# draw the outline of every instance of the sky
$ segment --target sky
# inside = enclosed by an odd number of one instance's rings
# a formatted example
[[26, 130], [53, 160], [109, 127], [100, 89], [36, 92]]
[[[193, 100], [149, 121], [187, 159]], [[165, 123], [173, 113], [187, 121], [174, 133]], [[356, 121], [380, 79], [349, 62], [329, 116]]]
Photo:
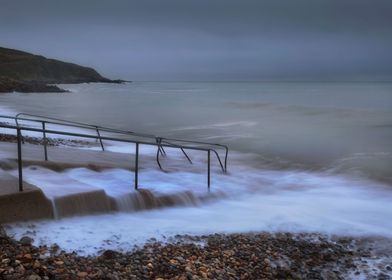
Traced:
[[285, 80], [294, 81], [345, 80], [349, 81], [392, 80], [392, 0], [386, 0], [226, 0], [114, 0], [110, 1], [96, 0], [0, 0], [0, 46], [14, 48], [46, 56], [93, 67], [106, 77], [138, 81], [256, 81]]

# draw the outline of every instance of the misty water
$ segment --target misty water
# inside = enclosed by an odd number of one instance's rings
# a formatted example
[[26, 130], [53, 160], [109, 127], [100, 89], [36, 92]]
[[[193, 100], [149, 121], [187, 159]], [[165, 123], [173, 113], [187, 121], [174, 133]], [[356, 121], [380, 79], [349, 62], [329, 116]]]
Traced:
[[[21, 223], [10, 226], [9, 231], [17, 236], [30, 232], [38, 243], [58, 243], [67, 250], [78, 250], [82, 253], [94, 253], [103, 248], [127, 249], [152, 237], [159, 238], [183, 233], [200, 234], [215, 232], [280, 231], [316, 231], [332, 234], [390, 235], [392, 224], [389, 218], [392, 214], [390, 205], [392, 191], [392, 83], [205, 83], [136, 82], [128, 84], [94, 84], [60, 85], [70, 93], [43, 93], [31, 94], [13, 93], [0, 95], [0, 114], [20, 112], [43, 115], [149, 133], [162, 136], [214, 142], [229, 145], [228, 175], [221, 174], [218, 168], [213, 168], [213, 189], [226, 194], [223, 198], [205, 203], [199, 202], [188, 206], [138, 212], [67, 218], [54, 221], [35, 222], [32, 234], [32, 223]], [[188, 171], [179, 167], [165, 175], [153, 168], [142, 170], [144, 186], [156, 189], [181, 189], [206, 192], [204, 155], [194, 154], [195, 169]], [[55, 176], [67, 176], [84, 183], [91, 183], [109, 192], [116, 187], [126, 192], [132, 177], [132, 171], [112, 170], [97, 174], [90, 170], [76, 169]], [[30, 181], [43, 180], [45, 169], [38, 175], [31, 175]], [[112, 150], [127, 152], [124, 146], [112, 146]]]

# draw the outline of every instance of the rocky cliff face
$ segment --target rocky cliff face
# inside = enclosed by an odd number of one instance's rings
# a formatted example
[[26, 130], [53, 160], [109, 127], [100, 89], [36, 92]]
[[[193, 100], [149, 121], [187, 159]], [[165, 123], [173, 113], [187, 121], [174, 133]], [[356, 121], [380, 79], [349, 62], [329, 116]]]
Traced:
[[98, 72], [91, 68], [44, 57], [17, 50], [0, 47], [0, 92], [17, 91], [29, 92], [40, 91], [59, 91], [60, 89], [54, 86], [47, 86], [47, 84], [66, 83], [105, 82], [103, 83], [120, 83], [120, 80], [111, 80], [101, 76]]
[[40, 82], [26, 82], [8, 78], [9, 77], [0, 77], [0, 93], [15, 92], [13, 91], [20, 92], [66, 92], [66, 90], [64, 90], [54, 85], [48, 85], [44, 83]]

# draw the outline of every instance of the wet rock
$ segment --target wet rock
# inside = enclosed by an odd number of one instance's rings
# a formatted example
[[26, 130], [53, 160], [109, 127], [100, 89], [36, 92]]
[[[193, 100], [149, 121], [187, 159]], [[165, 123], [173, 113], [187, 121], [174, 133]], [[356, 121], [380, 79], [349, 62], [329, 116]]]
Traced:
[[117, 256], [117, 252], [116, 252], [112, 250], [106, 250], [102, 255], [103, 258], [108, 260], [113, 259]]
[[35, 274], [29, 276], [28, 275], [27, 280], [39, 280], [43, 279], [39, 276]]
[[77, 275], [78, 277], [83, 278], [87, 277], [88, 275], [88, 273], [86, 272], [78, 272]]
[[383, 273], [380, 273], [377, 278], [379, 280], [389, 280], [392, 278], [390, 276]]
[[[390, 266], [388, 261], [381, 267], [382, 273], [375, 271], [366, 264], [362, 263], [363, 256], [375, 254], [365, 250], [353, 250], [352, 243], [355, 239], [349, 242], [336, 240], [332, 241], [322, 236], [302, 234], [296, 235], [280, 233], [275, 235], [266, 233], [259, 234], [238, 234], [228, 235], [216, 234], [202, 237], [180, 236], [171, 243], [165, 245], [153, 240], [143, 247], [127, 253], [121, 253], [110, 250], [104, 251], [100, 257], [85, 257], [79, 256], [75, 253], [65, 253], [58, 248], [27, 246], [8, 238], [0, 240], [0, 280], [6, 274], [8, 279], [73, 279], [146, 279], [180, 279], [184, 280], [189, 279], [348, 279], [353, 275], [371, 279], [389, 279]], [[197, 240], [196, 244], [189, 240]], [[201, 240], [203, 246], [198, 245]]]
[[326, 271], [321, 274], [322, 275], [322, 279], [334, 280], [338, 280], [339, 279], [337, 275], [332, 271]]
[[32, 244], [34, 240], [31, 238], [27, 236], [23, 236], [20, 240], [20, 242], [19, 240], [20, 244], [25, 245], [30, 245]]
[[0, 239], [4, 238], [8, 238], [7, 237], [6, 233], [4, 229], [0, 224]]

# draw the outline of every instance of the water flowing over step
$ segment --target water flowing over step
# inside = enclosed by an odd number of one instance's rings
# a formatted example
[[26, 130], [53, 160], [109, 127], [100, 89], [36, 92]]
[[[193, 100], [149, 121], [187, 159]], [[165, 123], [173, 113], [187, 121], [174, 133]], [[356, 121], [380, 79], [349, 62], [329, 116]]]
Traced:
[[33, 219], [52, 218], [53, 216], [52, 206], [50, 200], [46, 198], [41, 189], [40, 189], [35, 186], [25, 182], [25, 192], [15, 192], [18, 188], [18, 178], [11, 175], [11, 174], [0, 169], [0, 224], [15, 221]]
[[54, 214], [55, 218], [84, 214], [89, 214], [106, 212], [110, 211], [109, 201], [104, 191], [93, 186], [76, 181], [71, 178], [65, 176], [61, 176], [61, 173], [55, 172], [51, 170], [39, 168], [39, 167], [32, 166], [24, 169], [27, 181], [40, 187], [48, 199], [50, 199], [53, 205]]
[[[108, 213], [113, 211], [126, 212], [133, 212], [159, 208], [164, 207], [187, 206], [194, 206], [212, 199], [216, 199], [224, 194], [220, 192], [194, 192], [185, 189], [168, 192], [159, 192], [146, 189], [135, 190], [130, 188], [126, 178], [130, 172], [125, 170], [115, 170], [115, 174], [122, 171], [121, 177], [125, 179], [119, 180], [113, 177], [110, 172], [103, 173], [90, 170], [83, 168], [75, 169], [71, 169], [65, 172], [57, 172], [38, 166], [30, 166], [24, 169], [25, 178], [27, 182], [39, 186], [47, 198], [51, 201], [55, 218], [102, 213]], [[99, 181], [99, 187], [93, 184]], [[100, 180], [105, 177], [107, 180]], [[15, 170], [11, 173], [16, 174]]]
[[[0, 168], [8, 171], [17, 178], [17, 188], [13, 191], [22, 193], [25, 185], [32, 184], [43, 190], [44, 198], [51, 203], [52, 211], [50, 215], [56, 218], [119, 211], [138, 211], [169, 206], [195, 205], [223, 195], [218, 190], [211, 191], [211, 172], [227, 174], [228, 147], [220, 144], [181, 139], [169, 138], [110, 127], [106, 127], [50, 117], [20, 113], [14, 116], [0, 116], [0, 132], [4, 133], [6, 143], [0, 143], [7, 152], [0, 152]], [[109, 170], [117, 170], [125, 171], [120, 178], [116, 177], [118, 185], [112, 183]], [[170, 177], [170, 183], [162, 179], [161, 175], [154, 174], [154, 170]], [[143, 182], [139, 181], [139, 172], [143, 170]], [[120, 152], [111, 150], [112, 146], [120, 147]], [[175, 181], [183, 186], [171, 187]], [[84, 171], [77, 176], [78, 170]], [[172, 176], [181, 176], [181, 180]], [[200, 173], [204, 178], [196, 177]], [[93, 180], [99, 176], [100, 180]], [[160, 181], [154, 180], [161, 177]], [[201, 183], [204, 188], [199, 188]], [[105, 172], [105, 176], [101, 176]]]

